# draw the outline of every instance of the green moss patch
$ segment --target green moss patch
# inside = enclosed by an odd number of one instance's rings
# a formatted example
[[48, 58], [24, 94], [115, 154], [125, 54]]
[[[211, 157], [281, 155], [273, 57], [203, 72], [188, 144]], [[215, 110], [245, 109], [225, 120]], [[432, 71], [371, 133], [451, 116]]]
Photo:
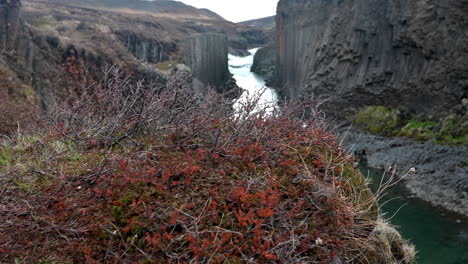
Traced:
[[365, 108], [360, 111], [354, 116], [355, 124], [365, 130], [371, 133], [389, 136], [394, 135], [397, 128], [401, 122], [400, 117], [400, 110], [388, 108], [384, 106], [370, 106]]
[[156, 68], [162, 71], [168, 71], [174, 67], [175, 65], [176, 67], [177, 62], [173, 61], [166, 61], [164, 62], [158, 63], [156, 66]]
[[416, 114], [409, 120], [405, 119], [404, 115], [398, 110], [385, 107], [386, 106], [369, 106], [362, 109], [350, 118], [355, 125], [368, 132], [374, 134], [386, 136], [398, 136], [412, 138], [421, 141], [432, 141], [439, 144], [450, 145], [468, 145], [468, 121], [452, 115], [447, 117], [441, 121], [432, 120], [424, 117], [416, 117]]

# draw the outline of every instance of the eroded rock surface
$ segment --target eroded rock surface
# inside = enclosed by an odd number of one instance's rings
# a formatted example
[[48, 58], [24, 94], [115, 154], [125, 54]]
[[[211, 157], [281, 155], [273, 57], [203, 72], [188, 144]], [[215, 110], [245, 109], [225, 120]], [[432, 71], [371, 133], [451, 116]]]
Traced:
[[281, 92], [284, 97], [295, 98], [308, 91], [328, 99], [325, 108], [331, 113], [342, 116], [343, 112], [367, 105], [376, 105], [381, 104], [405, 110], [443, 116], [450, 112], [462, 114], [462, 100], [468, 96], [468, 1], [452, 0], [439, 1], [435, 0], [362, 0], [354, 1], [332, 0], [281, 0], [278, 5], [277, 24], [277, 63]]
[[0, 0], [0, 50], [9, 49], [13, 48], [17, 40], [20, 26], [19, 15], [21, 3], [17, 0]]
[[258, 74], [263, 77], [267, 82], [268, 87], [270, 83], [274, 78], [275, 76], [276, 62], [276, 49], [274, 43], [271, 43], [266, 46], [259, 49], [255, 54], [252, 66], [251, 71]]
[[228, 44], [226, 35], [216, 34], [207, 34], [197, 34], [190, 37], [185, 40], [184, 51], [184, 63], [189, 66], [192, 71], [195, 80], [194, 85], [196, 89], [202, 90], [206, 90], [208, 86], [213, 86], [220, 92], [226, 92], [226, 84], [230, 77], [228, 66]]

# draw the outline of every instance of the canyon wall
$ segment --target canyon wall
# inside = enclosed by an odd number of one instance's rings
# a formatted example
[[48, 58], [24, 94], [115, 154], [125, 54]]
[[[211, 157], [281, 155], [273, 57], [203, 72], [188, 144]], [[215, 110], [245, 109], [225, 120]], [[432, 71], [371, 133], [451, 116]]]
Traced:
[[43, 46], [38, 46], [34, 44], [33, 37], [21, 18], [21, 9], [22, 3], [18, 0], [0, 0], [0, 65], [10, 70], [15, 75], [14, 78], [18, 78], [26, 85], [34, 88], [34, 92], [38, 95], [43, 106], [49, 102], [50, 104], [50, 96], [45, 88], [50, 86], [49, 80], [54, 78], [46, 78], [46, 72], [52, 70], [51, 68], [45, 61], [37, 50], [43, 48]]
[[[156, 23], [141, 22], [129, 17], [110, 12], [69, 6], [39, 1], [0, 0], [0, 65], [9, 69], [26, 85], [31, 87], [40, 99], [40, 105], [44, 108], [54, 103], [54, 95], [65, 96], [79, 86], [82, 81], [85, 69], [92, 79], [99, 80], [103, 75], [104, 69], [113, 65], [117, 65], [129, 76], [135, 79], [143, 79], [149, 82], [155, 81], [164, 82], [164, 77], [153, 63], [157, 63], [171, 59], [176, 56], [177, 48], [174, 41], [163, 36], [158, 38], [160, 32], [145, 35], [140, 32], [147, 32], [164, 31], [158, 28]], [[125, 25], [136, 27], [134, 31], [126, 30]], [[106, 24], [101, 24], [94, 22], [100, 19], [105, 19]], [[115, 26], [115, 31], [110, 27]]]
[[115, 32], [119, 39], [135, 57], [143, 61], [152, 63], [156, 63], [163, 62], [169, 60], [171, 55], [175, 53], [177, 50], [176, 44], [173, 42], [166, 42], [155, 39], [150, 38], [146, 38], [133, 32], [124, 31]]
[[281, 0], [278, 5], [277, 22], [277, 57], [278, 85], [281, 95], [287, 98], [295, 98], [305, 93], [312, 93], [327, 100], [323, 107], [330, 113], [342, 116], [348, 111], [367, 105], [384, 105], [412, 112], [420, 112], [430, 115], [445, 115], [449, 113], [466, 114], [466, 103], [468, 92], [468, 0], [355, 0], [351, 1], [335, 0]]
[[0, 0], [0, 50], [10, 49], [14, 48], [18, 35], [20, 25], [19, 16], [20, 9], [21, 3], [17, 0]]
[[269, 44], [261, 48], [255, 53], [253, 63], [251, 67], [251, 71], [263, 77], [267, 82], [267, 86], [275, 86], [271, 84], [274, 82], [275, 75], [276, 55], [276, 48], [274, 43], [270, 42]]
[[230, 75], [228, 67], [228, 45], [227, 36], [220, 34], [215, 34], [207, 33], [205, 34], [195, 34], [185, 40], [184, 49], [184, 63], [189, 66], [193, 74], [195, 88], [199, 90], [206, 90], [208, 86], [216, 87], [217, 92], [227, 92], [226, 85], [230, 78]]

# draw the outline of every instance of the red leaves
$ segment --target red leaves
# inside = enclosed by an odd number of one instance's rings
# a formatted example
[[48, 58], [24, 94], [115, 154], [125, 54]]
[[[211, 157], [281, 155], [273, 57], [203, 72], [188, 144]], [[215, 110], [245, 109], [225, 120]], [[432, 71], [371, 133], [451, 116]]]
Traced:
[[272, 209], [266, 208], [267, 209], [263, 209], [258, 212], [257, 211], [258, 216], [263, 217], [265, 218], [270, 217], [274, 215], [274, 211]]
[[128, 160], [120, 160], [119, 165], [119, 169], [123, 171], [127, 170], [129, 164]]
[[294, 166], [298, 163], [294, 160], [289, 159], [289, 160], [281, 162], [280, 165], [280, 167], [287, 168], [292, 167], [290, 166]]
[[[74, 185], [85, 186], [82, 190], [49, 188], [47, 195], [59, 193], [68, 199], [53, 204], [58, 212], [65, 211], [70, 214], [57, 214], [57, 224], [69, 225], [65, 216], [80, 216], [77, 230], [87, 230], [77, 238], [82, 243], [88, 246], [81, 261], [96, 259], [104, 263], [107, 250], [135, 259], [116, 259], [115, 262], [137, 262], [143, 258], [133, 246], [162, 262], [169, 256], [177, 256], [181, 263], [196, 262], [239, 262], [246, 259], [253, 259], [258, 263], [284, 262], [284, 252], [313, 260], [318, 263], [329, 260], [341, 243], [340, 233], [352, 224], [353, 213], [345, 196], [330, 187], [334, 184], [338, 185], [336, 178], [308, 177], [325, 175], [328, 171], [321, 172], [317, 169], [326, 166], [324, 154], [317, 150], [323, 147], [328, 151], [339, 151], [320, 130], [310, 131], [291, 121], [279, 120], [256, 120], [257, 133], [246, 136], [233, 137], [229, 144], [213, 144], [206, 138], [184, 139], [184, 131], [160, 135], [167, 147], [146, 149], [147, 155], [141, 155], [141, 149], [116, 150], [104, 167], [89, 168], [89, 171], [100, 173], [96, 181], [85, 180]], [[325, 243], [319, 246], [314, 243], [318, 233]], [[296, 248], [283, 250], [290, 245], [291, 236], [295, 239]], [[320, 246], [327, 249], [322, 251], [312, 250]], [[330, 155], [326, 157], [339, 158], [344, 155]], [[133, 248], [123, 254], [122, 249]], [[339, 166], [335, 166], [338, 173], [342, 172]], [[53, 186], [62, 186], [59, 181]], [[178, 144], [170, 145], [172, 140]], [[347, 162], [343, 159], [336, 163]]]
[[156, 173], [156, 168], [155, 167], [151, 167], [148, 171], [148, 173], [150, 176], [154, 176]]
[[194, 165], [188, 165], [188, 167], [182, 171], [186, 176], [191, 176], [195, 174], [196, 173], [200, 172], [202, 169], [201, 167]]
[[157, 248], [161, 242], [161, 235], [158, 234], [152, 235], [148, 233], [146, 233], [145, 240], [148, 245], [154, 248]]
[[174, 211], [172, 214], [171, 218], [169, 222], [170, 225], [175, 225], [177, 222], [178, 216], [179, 218], [180, 212], [178, 211]]

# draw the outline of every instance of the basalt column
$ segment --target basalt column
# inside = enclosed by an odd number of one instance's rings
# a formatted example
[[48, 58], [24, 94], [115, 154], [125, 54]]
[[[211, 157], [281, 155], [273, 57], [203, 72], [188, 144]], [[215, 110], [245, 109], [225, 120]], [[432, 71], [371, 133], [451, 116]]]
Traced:
[[215, 87], [218, 92], [226, 92], [227, 88], [227, 83], [230, 76], [228, 68], [228, 43], [226, 35], [216, 34], [197, 34], [190, 37], [185, 40], [185, 47], [184, 58], [185, 64], [189, 66], [192, 72], [194, 79], [194, 88], [203, 91], [207, 90], [207, 87]]
[[19, 18], [20, 8], [21, 4], [19, 0], [0, 0], [0, 50], [9, 50], [14, 48], [19, 34], [20, 28], [20, 22]]
[[352, 1], [334, 0], [279, 0], [277, 17], [277, 55], [278, 87], [282, 96], [288, 98], [296, 98], [304, 94], [312, 93], [327, 101], [322, 105], [328, 113], [344, 117], [350, 111], [368, 105], [384, 105], [402, 110], [436, 116], [445, 116], [449, 113], [463, 114], [468, 88], [468, 0], [446, 0], [442, 1], [424, 0], [356, 0]]

